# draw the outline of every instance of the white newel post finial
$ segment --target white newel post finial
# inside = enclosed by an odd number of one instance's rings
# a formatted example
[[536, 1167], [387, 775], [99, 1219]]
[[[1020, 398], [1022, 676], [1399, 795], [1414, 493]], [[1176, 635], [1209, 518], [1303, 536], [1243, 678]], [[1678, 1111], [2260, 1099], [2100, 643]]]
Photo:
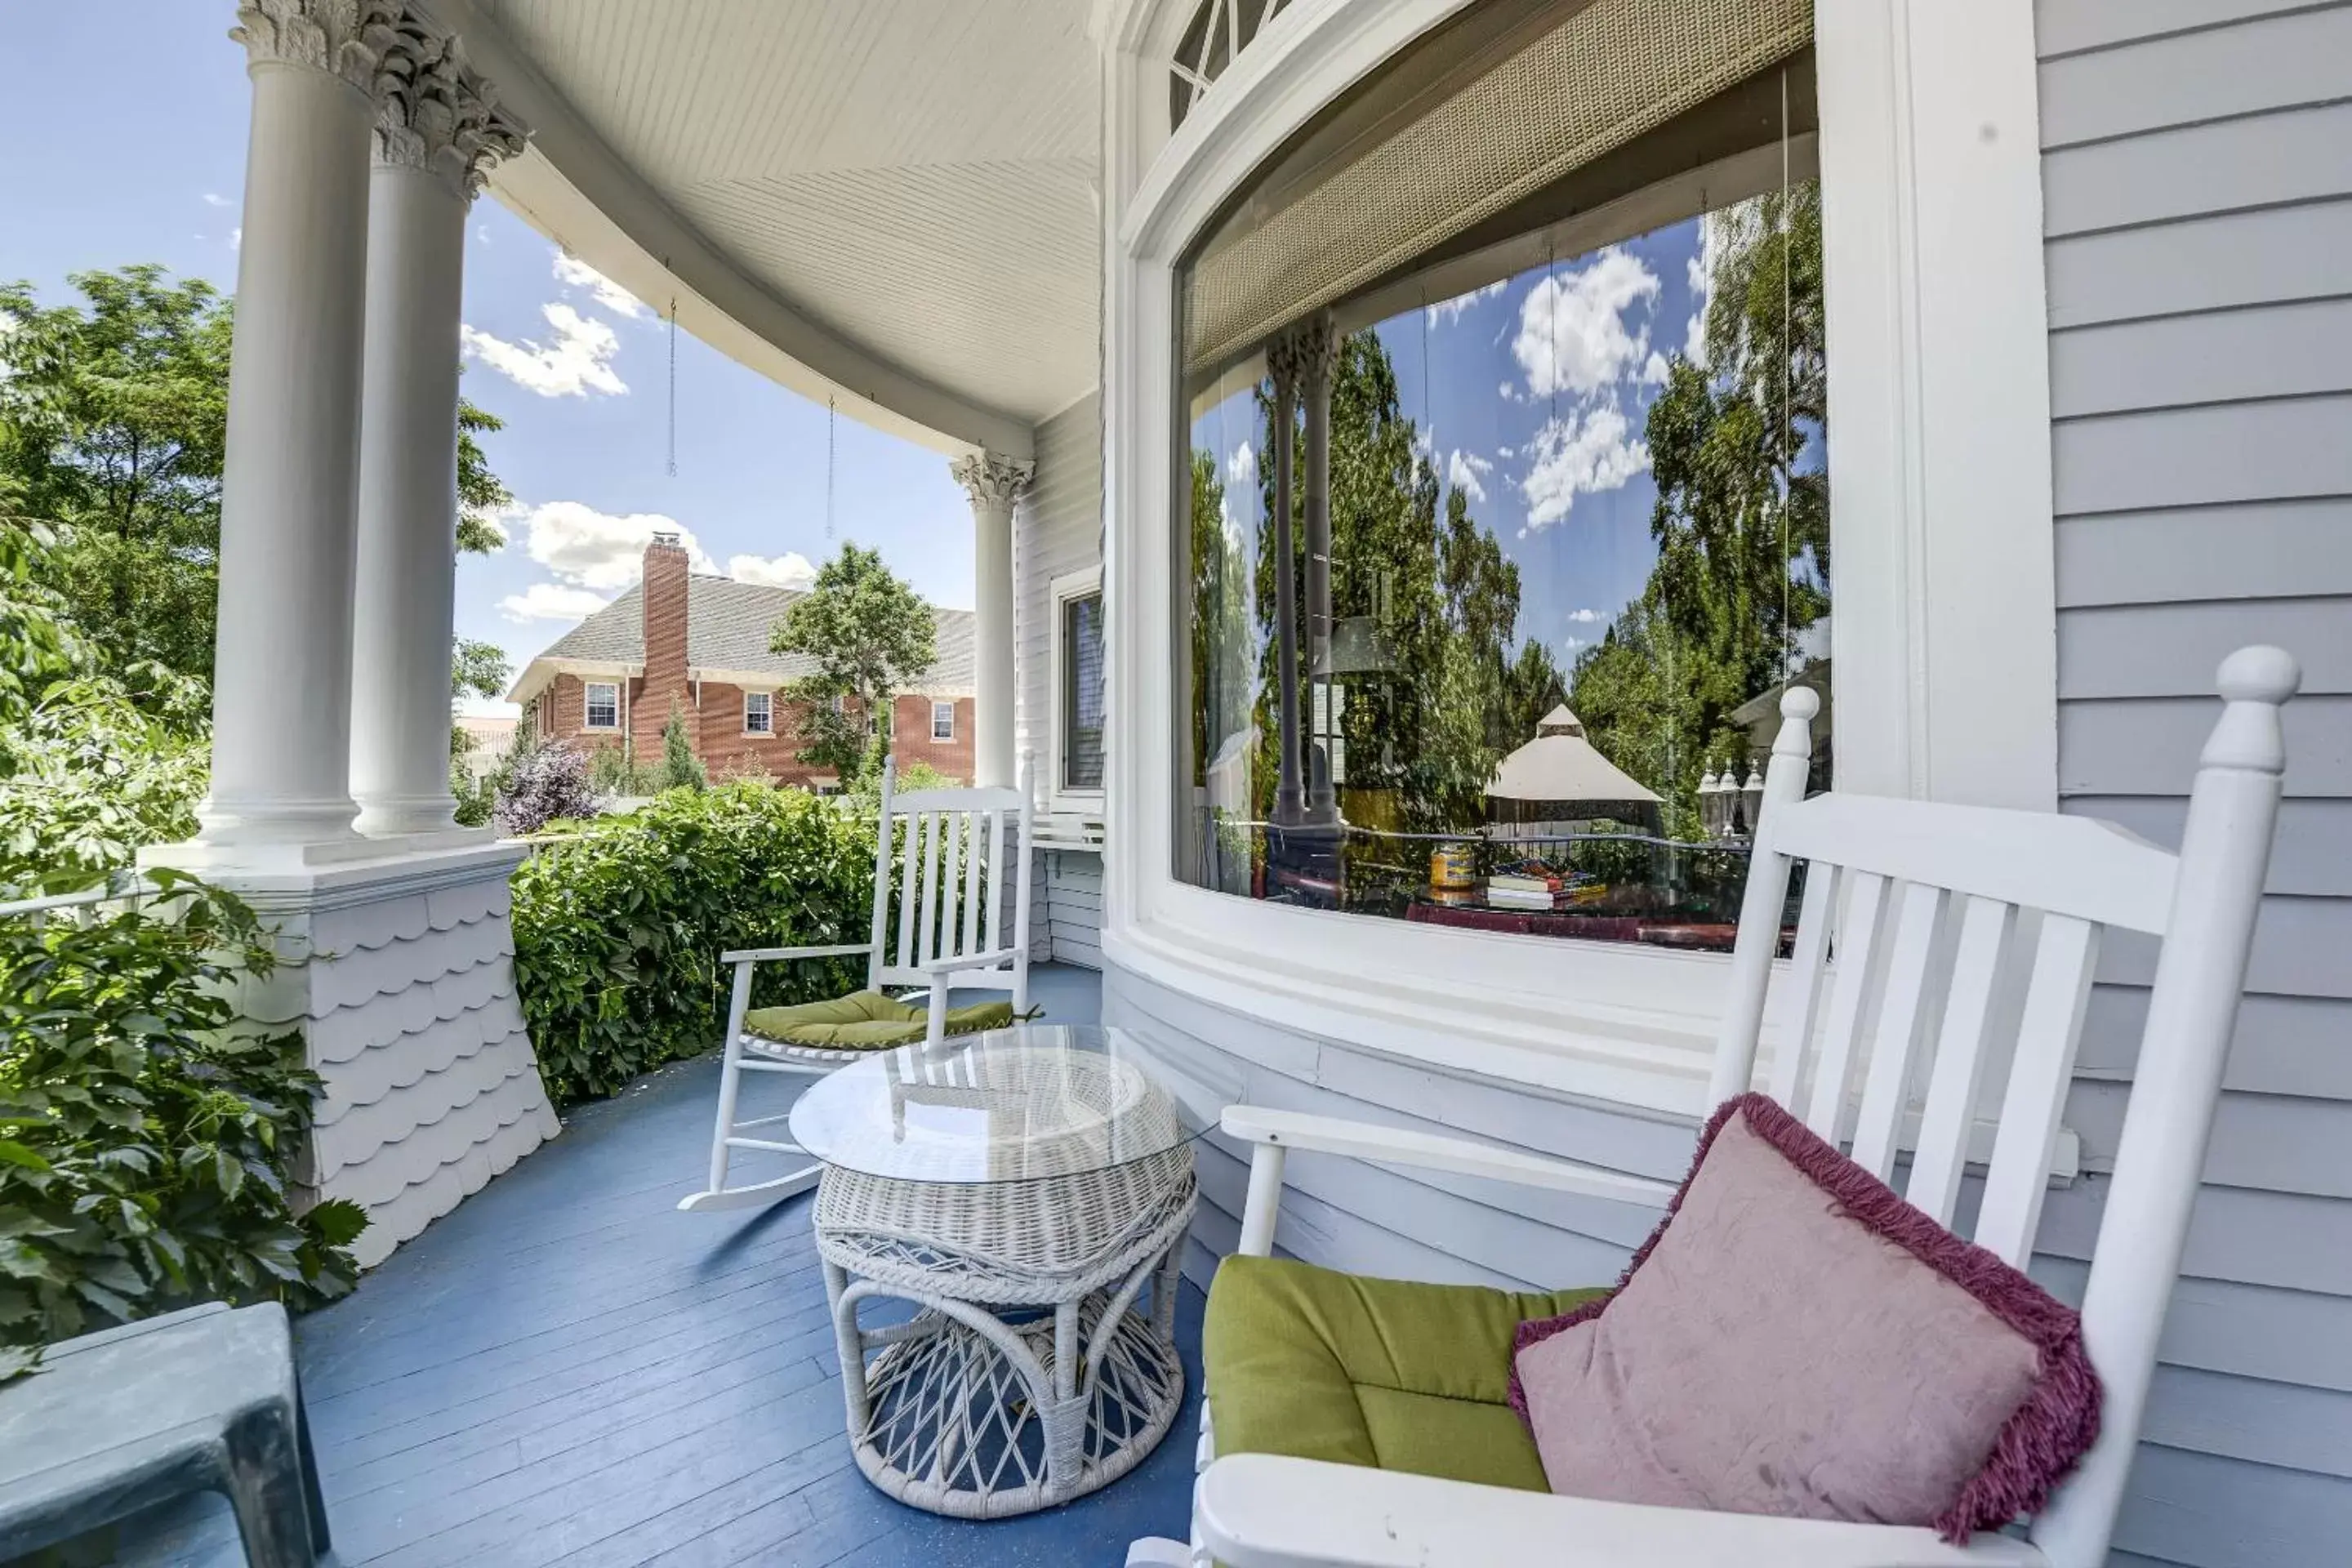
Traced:
[[955, 460], [950, 472], [971, 497], [975, 526], [975, 623], [976, 661], [974, 784], [982, 787], [1013, 784], [1014, 652], [1013, 648], [1013, 518], [1016, 500], [1034, 477], [1034, 463], [982, 451]]
[[252, 101], [223, 484], [211, 792], [198, 813], [209, 846], [297, 846], [352, 840], [348, 714], [367, 213], [368, 139], [385, 56], [394, 44], [399, 7], [390, 0], [249, 0], [232, 36], [248, 48]]
[[366, 327], [352, 687], [352, 781], [361, 833], [379, 837], [448, 832], [455, 826], [447, 765], [457, 509], [456, 455], [464, 243], [467, 210], [492, 163], [522, 151], [525, 132], [468, 64], [458, 38], [414, 16], [404, 21], [386, 59], [369, 196]]

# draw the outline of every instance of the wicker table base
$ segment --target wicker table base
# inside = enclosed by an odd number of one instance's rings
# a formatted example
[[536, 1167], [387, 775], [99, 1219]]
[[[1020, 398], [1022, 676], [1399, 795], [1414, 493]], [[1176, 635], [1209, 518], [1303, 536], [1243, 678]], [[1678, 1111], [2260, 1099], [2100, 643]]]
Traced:
[[[973, 1187], [877, 1179], [829, 1166], [820, 1184], [814, 1225], [841, 1355], [849, 1435], [860, 1470], [882, 1491], [908, 1505], [957, 1518], [1001, 1518], [1055, 1506], [1108, 1485], [1142, 1460], [1165, 1436], [1183, 1398], [1184, 1374], [1173, 1342], [1173, 1310], [1181, 1246], [1198, 1199], [1189, 1146], [1111, 1170], [1006, 1185]], [[861, 1326], [860, 1306], [868, 1302], [901, 1301], [913, 1310], [874, 1313], [890, 1321]]]

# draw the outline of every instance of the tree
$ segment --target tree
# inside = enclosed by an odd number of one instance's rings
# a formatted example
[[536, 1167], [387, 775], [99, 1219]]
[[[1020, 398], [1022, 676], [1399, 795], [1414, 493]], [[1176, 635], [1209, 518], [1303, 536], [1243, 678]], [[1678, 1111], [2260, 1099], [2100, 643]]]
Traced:
[[[26, 283], [0, 284], [0, 883], [56, 889], [93, 879], [127, 861], [138, 846], [187, 836], [206, 784], [223, 466], [232, 325], [230, 304], [200, 279], [173, 284], [160, 267], [143, 265], [73, 276], [82, 304], [42, 308]], [[505, 542], [496, 515], [513, 502], [475, 438], [502, 427], [497, 418], [461, 401], [457, 434], [460, 552], [493, 552]], [[453, 651], [453, 692], [500, 693], [507, 662], [498, 647], [460, 641]]]
[[505, 421], [460, 397], [457, 417], [457, 488], [458, 506], [456, 542], [458, 553], [492, 554], [504, 548], [508, 537], [498, 518], [515, 502], [511, 492], [490, 468], [476, 437], [502, 431]]
[[663, 754], [658, 789], [682, 789], [699, 791], [707, 786], [708, 779], [704, 765], [695, 755], [687, 733], [682, 706], [674, 699], [669, 717], [662, 731]]
[[[470, 695], [494, 700], [503, 694], [511, 669], [502, 649], [486, 642], [457, 638], [453, 647], [452, 680], [453, 703]], [[489, 821], [493, 807], [492, 792], [478, 787], [465, 763], [472, 752], [472, 737], [462, 726], [453, 721], [450, 731], [450, 788], [457, 804], [456, 820], [462, 826], [482, 826]], [[529, 723], [528, 718], [519, 721], [519, 727]]]
[[1677, 354], [1669, 363], [1667, 385], [1649, 411], [1645, 431], [1658, 494], [1651, 527], [1660, 555], [1640, 598], [1619, 616], [1612, 636], [1578, 658], [1571, 702], [1598, 749], [1666, 795], [1678, 821], [1696, 822], [1696, 785], [1711, 761], [1748, 749], [1730, 712], [1793, 671], [1793, 639], [1828, 613], [1830, 552], [1826, 467], [1826, 364], [1819, 186], [1811, 183], [1708, 216], [1722, 248], [1705, 319], [1706, 364]]
[[172, 285], [160, 266], [73, 275], [87, 306], [38, 307], [26, 283], [0, 285], [0, 312], [14, 323], [0, 342], [0, 466], [22, 484], [25, 510], [56, 526], [60, 546], [52, 564], [70, 617], [114, 665], [150, 660], [209, 679], [230, 341], [229, 306], [201, 279]]
[[[18, 486], [18, 508], [53, 528], [59, 546], [48, 568], [80, 632], [117, 668], [149, 659], [186, 676], [212, 678], [221, 498], [233, 321], [232, 304], [202, 279], [171, 283], [163, 267], [142, 264], [70, 277], [84, 303], [42, 308], [27, 283], [0, 284], [0, 473]], [[506, 542], [497, 517], [514, 499], [490, 468], [477, 437], [503, 428], [497, 416], [460, 400], [457, 441], [459, 510], [456, 543], [459, 552], [493, 553]]]
[[840, 552], [821, 569], [810, 591], [791, 604], [772, 632], [772, 652], [802, 654], [815, 662], [817, 670], [789, 684], [788, 694], [800, 707], [801, 761], [835, 769], [846, 786], [877, 767], [887, 742], [878, 717], [888, 710], [898, 690], [929, 668], [937, 658], [936, 621], [930, 607], [887, 567], [878, 552], [845, 541]]

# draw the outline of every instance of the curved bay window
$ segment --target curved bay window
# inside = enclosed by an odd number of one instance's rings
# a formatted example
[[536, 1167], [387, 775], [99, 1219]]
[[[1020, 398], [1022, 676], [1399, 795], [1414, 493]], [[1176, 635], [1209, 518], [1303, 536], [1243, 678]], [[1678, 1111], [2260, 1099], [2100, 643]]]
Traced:
[[[1829, 553], [1823, 306], [1808, 3], [1601, 1], [1479, 6], [1384, 68], [1263, 173], [1180, 272], [1180, 352], [1189, 426], [1175, 577], [1188, 701], [1178, 702], [1175, 876], [1236, 896], [1481, 931], [1728, 949], [1781, 690], [1797, 682], [1828, 694]], [[1816, 725], [1816, 786], [1828, 783], [1827, 713]]]

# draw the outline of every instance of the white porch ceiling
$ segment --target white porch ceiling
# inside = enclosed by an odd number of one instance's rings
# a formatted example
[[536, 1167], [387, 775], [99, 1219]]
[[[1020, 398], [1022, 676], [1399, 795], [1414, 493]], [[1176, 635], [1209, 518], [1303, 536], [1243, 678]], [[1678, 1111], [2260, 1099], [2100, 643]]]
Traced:
[[[486, 70], [523, 62], [540, 78], [506, 94], [541, 131], [534, 153], [496, 180], [500, 195], [607, 273], [645, 293], [646, 260], [808, 372], [950, 442], [990, 442], [992, 425], [1033, 426], [1087, 393], [1097, 377], [1099, 58], [1087, 35], [1087, 0], [456, 0]], [[704, 241], [730, 280], [679, 255], [672, 217]], [[581, 197], [610, 224], [582, 220]], [[781, 375], [822, 398], [808, 375]], [[558, 195], [541, 163], [569, 184]], [[703, 330], [682, 299], [681, 321]], [[768, 299], [742, 300], [743, 282]]]

